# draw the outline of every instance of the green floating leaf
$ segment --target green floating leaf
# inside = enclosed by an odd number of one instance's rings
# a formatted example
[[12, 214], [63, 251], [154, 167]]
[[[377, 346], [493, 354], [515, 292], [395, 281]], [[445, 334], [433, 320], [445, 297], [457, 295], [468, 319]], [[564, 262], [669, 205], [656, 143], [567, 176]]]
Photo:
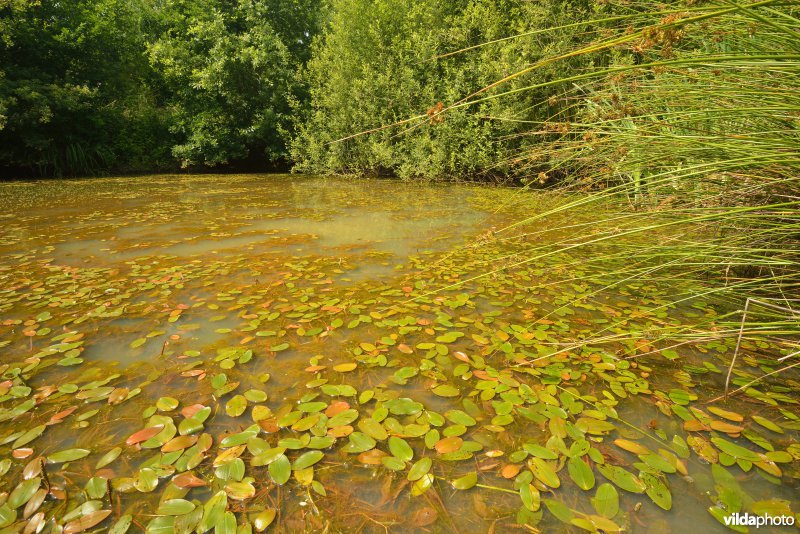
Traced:
[[524, 483], [520, 487], [519, 494], [525, 508], [532, 512], [538, 511], [541, 505], [541, 495], [538, 489], [536, 489], [532, 484]]
[[96, 465], [96, 469], [100, 469], [110, 464], [118, 458], [122, 451], [122, 447], [115, 447], [103, 455], [98, 461]]
[[596, 466], [598, 470], [605, 477], [622, 489], [634, 493], [644, 493], [646, 487], [644, 483], [632, 473], [620, 467], [604, 464]]
[[547, 508], [556, 518], [565, 523], [570, 524], [575, 517], [575, 513], [568, 507], [559, 501], [556, 501], [552, 499], [544, 499], [544, 502]]
[[595, 478], [591, 468], [589, 466], [581, 457], [571, 457], [567, 463], [568, 471], [573, 481], [583, 490], [589, 490], [595, 486]]
[[414, 463], [409, 471], [407, 478], [410, 481], [416, 481], [429, 472], [432, 466], [432, 461], [429, 457], [424, 457]]
[[171, 411], [178, 407], [179, 403], [177, 399], [170, 397], [162, 397], [157, 400], [156, 405], [157, 409], [161, 411]]
[[271, 477], [276, 484], [281, 485], [285, 484], [289, 479], [291, 475], [291, 464], [289, 460], [285, 455], [282, 454], [269, 464], [268, 471]]
[[8, 503], [1, 505], [0, 508], [0, 528], [4, 528], [12, 524], [16, 520], [17, 514], [16, 510], [11, 507]]
[[133, 521], [133, 515], [127, 514], [120, 517], [114, 525], [109, 529], [108, 534], [125, 534], [129, 529]]
[[176, 521], [174, 516], [160, 516], [153, 519], [148, 523], [145, 529], [145, 534], [171, 534], [176, 531], [175, 526]]
[[242, 395], [236, 395], [229, 400], [226, 404], [225, 409], [226, 413], [231, 417], [238, 417], [242, 415], [247, 409], [248, 403], [247, 399]]
[[449, 384], [442, 384], [432, 389], [432, 392], [437, 395], [443, 397], [456, 397], [460, 395], [460, 391], [455, 387]]
[[318, 462], [324, 457], [324, 453], [320, 451], [315, 450], [306, 452], [298, 457], [293, 464], [292, 469], [296, 471], [302, 470], [312, 466]]
[[473, 488], [477, 483], [478, 479], [477, 472], [472, 472], [467, 474], [452, 481], [452, 485], [455, 489], [460, 490], [467, 490]]
[[90, 450], [78, 448], [74, 448], [72, 449], [67, 449], [51, 454], [47, 457], [49, 463], [63, 463], [78, 460], [84, 458], [92, 452]]
[[532, 456], [540, 458], [547, 460], [553, 460], [558, 459], [558, 454], [555, 452], [547, 448], [537, 444], [528, 443], [523, 445], [524, 450], [528, 452]]
[[36, 477], [31, 479], [23, 481], [14, 488], [8, 496], [7, 503], [13, 510], [25, 504], [30, 500], [37, 491], [41, 485], [42, 480], [41, 477]]
[[656, 504], [664, 510], [670, 510], [672, 506], [672, 496], [665, 479], [656, 475], [645, 471], [640, 473], [640, 477], [646, 486], [646, 493], [653, 501]]
[[732, 456], [735, 458], [752, 462], [757, 462], [761, 461], [761, 456], [750, 450], [719, 437], [712, 437], [711, 441], [719, 450]]
[[253, 521], [253, 525], [257, 532], [265, 531], [273, 522], [277, 514], [277, 510], [274, 508], [268, 508], [254, 517]]
[[536, 478], [548, 486], [555, 488], [560, 487], [561, 482], [554, 468], [543, 459], [534, 457], [530, 459], [528, 465]]
[[609, 483], [603, 483], [598, 488], [595, 495], [591, 500], [592, 505], [599, 515], [611, 519], [615, 517], [619, 511], [619, 494], [613, 485]]
[[390, 437], [388, 442], [391, 453], [394, 456], [405, 462], [411, 461], [413, 458], [413, 450], [407, 442], [403, 439], [398, 437], [393, 436]]
[[346, 453], [355, 454], [365, 452], [372, 449], [376, 446], [376, 441], [372, 438], [361, 432], [353, 432], [348, 436], [349, 442], [343, 449]]
[[217, 491], [205, 504], [203, 508], [203, 516], [197, 528], [197, 532], [205, 532], [214, 528], [222, 521], [227, 505], [227, 494], [223, 491]]
[[161, 503], [156, 511], [157, 515], [177, 516], [187, 514], [195, 509], [196, 505], [189, 501], [184, 499], [170, 499]]

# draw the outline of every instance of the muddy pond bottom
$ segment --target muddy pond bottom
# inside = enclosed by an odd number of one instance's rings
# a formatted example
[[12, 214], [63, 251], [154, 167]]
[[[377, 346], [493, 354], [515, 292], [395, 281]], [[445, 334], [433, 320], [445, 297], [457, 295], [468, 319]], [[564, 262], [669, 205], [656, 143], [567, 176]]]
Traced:
[[[572, 245], [608, 230], [597, 220], [614, 220], [620, 209], [612, 204], [549, 214], [565, 197], [506, 188], [270, 175], [169, 175], [144, 177], [1, 183], [0, 197], [0, 532], [307, 532], [747, 532], [749, 527], [728, 525], [735, 513], [793, 520], [798, 511], [800, 458], [797, 374], [768, 377], [788, 349], [772, 338], [746, 337], [731, 382], [740, 391], [725, 401], [718, 400], [737, 341], [730, 304], [703, 298], [710, 281], [632, 276], [627, 253], [660, 237], [651, 235], [578, 247]], [[791, 532], [795, 527], [766, 526], [751, 532]]]

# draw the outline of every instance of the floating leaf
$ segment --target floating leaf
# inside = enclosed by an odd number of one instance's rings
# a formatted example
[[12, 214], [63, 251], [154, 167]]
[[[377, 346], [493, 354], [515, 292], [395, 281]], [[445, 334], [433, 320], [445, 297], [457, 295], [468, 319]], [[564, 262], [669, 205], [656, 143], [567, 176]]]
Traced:
[[169, 499], [160, 504], [156, 512], [159, 515], [177, 516], [186, 514], [194, 510], [196, 506], [191, 502], [184, 499]]
[[614, 440], [614, 444], [623, 449], [634, 454], [640, 455], [643, 454], [649, 454], [651, 451], [646, 447], [636, 442], [629, 440], [621, 438]]
[[775, 423], [761, 416], [757, 415], [752, 415], [752, 419], [757, 423], [763, 427], [776, 433], [783, 434], [784, 430]]
[[608, 479], [622, 489], [634, 493], [643, 493], [646, 488], [644, 483], [632, 473], [620, 467], [604, 464], [602, 465], [597, 465], [597, 469]]
[[92, 452], [90, 450], [78, 448], [73, 448], [59, 451], [48, 456], [48, 463], [63, 463], [78, 460], [84, 458]]
[[591, 499], [592, 505], [599, 515], [609, 518], [612, 518], [616, 516], [619, 511], [619, 496], [617, 491], [614, 486], [609, 483], [602, 483], [597, 489], [595, 496]]
[[191, 472], [185, 472], [176, 476], [172, 479], [172, 483], [177, 487], [186, 489], [187, 488], [202, 487], [207, 485], [207, 483], [195, 475]]
[[587, 463], [579, 457], [570, 457], [567, 463], [568, 471], [573, 481], [583, 490], [588, 490], [595, 486], [595, 478], [593, 472]]
[[308, 451], [301, 455], [297, 458], [291, 468], [296, 471], [305, 469], [312, 466], [318, 462], [324, 457], [324, 453], [320, 451]]
[[372, 438], [361, 432], [353, 432], [348, 435], [349, 443], [342, 449], [346, 452], [351, 454], [364, 452], [373, 448], [376, 446], [376, 441]]
[[735, 458], [753, 462], [757, 462], [761, 460], [760, 456], [754, 452], [722, 438], [714, 437], [716, 438], [711, 438], [711, 442], [721, 451], [734, 457]]
[[226, 404], [225, 409], [227, 414], [231, 417], [239, 417], [246, 411], [248, 403], [247, 399], [242, 395], [236, 395], [229, 400]]
[[656, 504], [664, 510], [670, 510], [672, 506], [672, 496], [666, 482], [663, 478], [648, 472], [643, 472], [639, 474], [641, 479], [646, 486], [646, 493], [653, 501]]
[[126, 440], [126, 444], [130, 446], [139, 443], [146, 441], [159, 434], [163, 430], [165, 425], [161, 424], [152, 427], [146, 428], [137, 432], [133, 434]]
[[108, 534], [125, 534], [129, 529], [133, 521], [133, 515], [127, 514], [120, 517], [114, 525], [109, 529]]
[[437, 395], [443, 397], [456, 397], [460, 395], [460, 391], [455, 387], [449, 384], [442, 384], [432, 389], [432, 392]]
[[476, 472], [471, 472], [456, 479], [452, 483], [453, 487], [458, 490], [467, 490], [473, 488], [477, 483], [478, 478]]
[[253, 520], [253, 525], [257, 532], [261, 532], [267, 529], [273, 522], [277, 514], [277, 510], [273, 508], [270, 508], [256, 515], [256, 516]]
[[177, 408], [180, 402], [176, 399], [171, 397], [162, 397], [157, 400], [156, 405], [157, 409], [161, 411], [171, 411]]
[[530, 459], [528, 464], [535, 477], [540, 480], [544, 484], [553, 488], [558, 488], [560, 485], [560, 479], [552, 466], [544, 460], [540, 458], [535, 457]]
[[519, 494], [525, 508], [532, 512], [538, 511], [541, 505], [541, 495], [538, 489], [531, 484], [527, 483], [523, 483], [520, 487]]
[[100, 469], [110, 464], [118, 458], [122, 451], [122, 447], [115, 447], [103, 455], [98, 461], [95, 467], [96, 469]]
[[268, 469], [270, 476], [275, 483], [279, 485], [285, 484], [289, 479], [291, 475], [291, 464], [289, 460], [285, 455], [281, 454], [273, 461], [269, 465]]
[[443, 438], [436, 443], [434, 447], [439, 454], [444, 454], [460, 450], [463, 444], [463, 439], [456, 436], [451, 437]]
[[744, 417], [740, 414], [731, 411], [725, 410], [716, 406], [709, 406], [708, 411], [716, 415], [724, 418], [734, 422], [740, 422], [744, 421]]
[[413, 457], [413, 450], [407, 442], [403, 439], [398, 437], [393, 436], [388, 439], [389, 448], [393, 456], [405, 462], [411, 461]]
[[41, 477], [36, 477], [31, 479], [21, 482], [12, 490], [7, 499], [7, 503], [13, 510], [25, 504], [29, 501], [37, 491], [41, 485], [42, 479]]
[[417, 480], [430, 471], [432, 465], [432, 461], [429, 457], [424, 457], [414, 463], [409, 471], [407, 478], [410, 481], [415, 481]]
[[196, 531], [205, 532], [216, 527], [223, 519], [224, 513], [227, 507], [227, 494], [223, 491], [218, 491], [203, 505], [203, 516]]
[[99, 524], [107, 518], [112, 513], [111, 510], [98, 510], [87, 514], [76, 520], [71, 521], [64, 526], [63, 534], [73, 534], [85, 531]]

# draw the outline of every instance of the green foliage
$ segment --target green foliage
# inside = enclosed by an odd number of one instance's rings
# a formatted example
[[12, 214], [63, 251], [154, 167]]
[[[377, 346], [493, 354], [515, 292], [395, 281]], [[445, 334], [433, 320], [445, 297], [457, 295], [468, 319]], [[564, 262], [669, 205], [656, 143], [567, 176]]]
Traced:
[[[443, 107], [476, 93], [494, 82], [542, 58], [567, 50], [576, 34], [563, 31], [540, 32], [514, 39], [497, 40], [534, 29], [581, 19], [590, 7], [584, 2], [558, 2], [545, 5], [517, 0], [468, 2], [462, 1], [334, 0], [327, 27], [313, 47], [313, 56], [303, 74], [311, 89], [310, 108], [296, 107], [300, 129], [291, 146], [297, 170], [313, 172], [396, 174], [403, 177], [458, 177], [470, 174], [497, 176], [509, 173], [508, 156], [531, 141], [519, 136], [527, 119], [547, 116], [553, 112], [547, 105], [535, 106], [553, 95], [552, 89], [526, 93], [519, 98], [490, 101], [477, 106], [437, 114]], [[555, 75], [551, 68], [536, 72], [534, 79], [543, 81]], [[418, 121], [390, 129], [380, 129], [416, 116]], [[489, 42], [486, 46], [455, 54], [448, 53]], [[513, 87], [532, 81], [527, 77], [511, 82]], [[349, 136], [378, 129], [367, 136]], [[490, 88], [483, 93], [489, 95], [497, 92]]]
[[144, 0], [77, 0], [72, 2], [16, 0], [0, 4], [0, 168], [5, 168], [4, 174], [86, 174], [104, 171], [138, 171], [190, 165], [212, 166], [250, 157], [274, 160], [283, 156], [290, 100], [304, 100], [302, 88], [294, 79], [296, 69], [307, 56], [308, 45], [314, 33], [319, 10], [317, 0], [280, 1], [259, 0], [152, 3]]
[[271, 11], [269, 3], [240, 0], [234, 2], [210, 0], [202, 2], [176, 2], [168, 4], [159, 15], [164, 22], [158, 38], [147, 47], [152, 67], [163, 77], [168, 95], [166, 103], [171, 113], [171, 128], [181, 141], [173, 147], [173, 153], [183, 166], [200, 165], [212, 166], [246, 158], [254, 151], [265, 152], [269, 159], [275, 159], [283, 155], [282, 131], [286, 128], [289, 96], [297, 91], [294, 75], [299, 59], [293, 56], [270, 21]]
[[[3, 7], [0, 46], [0, 114], [0, 164], [13, 169], [33, 171], [43, 174], [88, 173], [110, 166], [123, 149], [132, 161], [144, 154], [150, 154], [151, 161], [157, 161], [160, 126], [156, 115], [138, 103], [149, 96], [142, 84], [147, 75], [147, 65], [140, 52], [142, 45], [140, 29], [145, 17], [145, 5], [129, 0], [84, 0], [73, 2], [44, 1], [38, 2], [15, 2]], [[134, 132], [147, 128], [149, 134], [135, 143], [125, 137], [126, 128]]]
[[[796, 5], [759, 2], [746, 6], [685, 1], [668, 6], [647, 2], [638, 3], [635, 15], [607, 23], [600, 38], [577, 49], [573, 55], [585, 58], [592, 67], [582, 70], [567, 69], [551, 83], [563, 88], [563, 100], [573, 103], [536, 127], [557, 134], [525, 149], [522, 158], [545, 163], [543, 175], [566, 174], [558, 186], [591, 192], [574, 202], [570, 201], [540, 217], [614, 199], [633, 208], [624, 235], [652, 233], [656, 211], [664, 214], [676, 235], [672, 242], [655, 242], [630, 253], [631, 265], [646, 266], [648, 279], [673, 276], [673, 269], [682, 269], [682, 276], [702, 277], [709, 282], [708, 295], [731, 300], [737, 307], [753, 296], [781, 301], [800, 289], [800, 214], [800, 120], [800, 31], [800, 11]], [[501, 99], [519, 97], [508, 84]], [[484, 97], [478, 96], [463, 106], [480, 106]], [[587, 241], [614, 241], [614, 234]], [[536, 84], [522, 91], [537, 91]]]

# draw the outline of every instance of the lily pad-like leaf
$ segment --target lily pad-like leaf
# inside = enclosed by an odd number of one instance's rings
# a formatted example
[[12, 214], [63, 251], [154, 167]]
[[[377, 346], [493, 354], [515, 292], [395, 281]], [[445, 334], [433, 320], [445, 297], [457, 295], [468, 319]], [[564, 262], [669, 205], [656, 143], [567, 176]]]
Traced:
[[291, 464], [288, 458], [283, 454], [282, 454], [269, 464], [268, 471], [271, 477], [276, 484], [281, 485], [285, 484], [290, 479], [291, 473]]
[[49, 463], [63, 463], [78, 460], [86, 457], [92, 452], [88, 450], [80, 448], [74, 448], [72, 449], [67, 449], [51, 454], [47, 457]]
[[645, 471], [640, 473], [640, 478], [646, 486], [646, 493], [658, 506], [665, 510], [670, 510], [672, 506], [672, 497], [671, 492], [664, 478]]
[[619, 495], [615, 487], [609, 483], [602, 483], [597, 489], [595, 496], [591, 500], [592, 505], [598, 514], [610, 519], [617, 515], [619, 511]]
[[226, 404], [225, 409], [226, 413], [231, 417], [238, 417], [242, 415], [247, 409], [248, 403], [247, 399], [242, 395], [236, 395], [229, 400]]
[[89, 529], [99, 524], [107, 518], [112, 512], [111, 510], [96, 510], [66, 524], [63, 531], [64, 534], [75, 534]]
[[530, 469], [536, 478], [546, 485], [555, 488], [560, 487], [561, 482], [553, 467], [544, 460], [543, 459], [534, 457], [530, 459], [528, 464]]
[[299, 456], [292, 465], [292, 469], [296, 471], [302, 470], [312, 466], [318, 462], [324, 457], [324, 453], [317, 450], [306, 452]]
[[389, 448], [393, 456], [405, 462], [412, 461], [414, 453], [408, 442], [401, 438], [393, 436], [388, 439]]
[[357, 454], [373, 449], [376, 445], [376, 441], [371, 437], [361, 432], [353, 432], [348, 436], [349, 442], [343, 449], [346, 453]]
[[447, 384], [443, 384], [433, 388], [432, 391], [435, 394], [442, 397], [456, 397], [460, 395], [460, 390], [454, 386]]
[[589, 490], [594, 487], [595, 482], [595, 478], [591, 468], [589, 466], [581, 457], [571, 457], [567, 463], [568, 471], [573, 481], [583, 490]]
[[531, 484], [525, 483], [520, 486], [519, 490], [521, 501], [522, 499], [523, 504], [529, 511], [534, 512], [538, 511], [541, 505], [541, 495], [538, 489], [537, 489]]
[[177, 516], [186, 514], [194, 510], [196, 506], [195, 504], [187, 500], [177, 498], [179, 499], [170, 499], [165, 501], [160, 504], [156, 512], [159, 515]]
[[641, 480], [632, 473], [618, 466], [606, 465], [597, 465], [597, 469], [609, 480], [622, 489], [634, 493], [644, 493], [646, 486]]
[[227, 494], [223, 491], [218, 491], [207, 501], [203, 507], [203, 516], [196, 531], [205, 532], [213, 528], [222, 521], [224, 513], [227, 507]]
[[477, 472], [472, 472], [467, 474], [452, 481], [452, 485], [454, 489], [461, 490], [467, 490], [473, 488], [477, 483], [478, 479]]
[[253, 525], [257, 532], [261, 532], [267, 529], [273, 522], [277, 514], [277, 510], [274, 508], [268, 508], [254, 517], [253, 521]]
[[407, 478], [410, 481], [416, 481], [429, 472], [432, 466], [432, 461], [429, 457], [424, 457], [414, 463], [409, 471]]

